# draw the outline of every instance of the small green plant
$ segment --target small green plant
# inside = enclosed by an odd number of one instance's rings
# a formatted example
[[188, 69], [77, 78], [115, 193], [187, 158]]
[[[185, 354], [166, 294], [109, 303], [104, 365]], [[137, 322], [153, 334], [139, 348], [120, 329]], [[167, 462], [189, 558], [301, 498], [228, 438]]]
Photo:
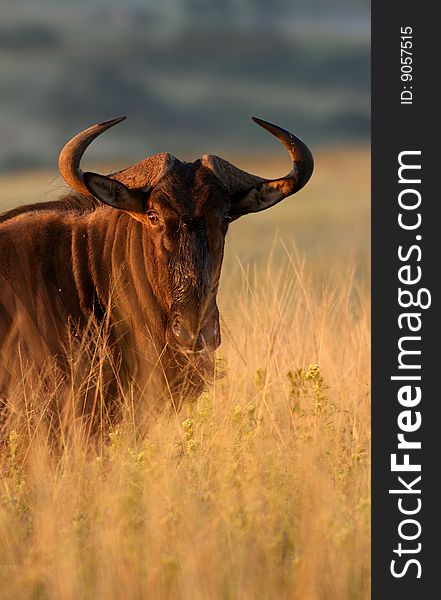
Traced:
[[333, 409], [329, 403], [327, 393], [328, 387], [324, 382], [319, 365], [315, 364], [311, 364], [304, 374], [304, 380], [310, 383], [313, 396], [314, 396], [315, 406], [315, 411], [318, 415]]
[[289, 396], [291, 404], [291, 408], [294, 413], [311, 412], [316, 415], [329, 415], [335, 411], [335, 405], [329, 400], [327, 392], [329, 388], [325, 382], [318, 364], [312, 364], [305, 370], [299, 368], [294, 371], [288, 370], [287, 377], [290, 383]]
[[193, 438], [194, 432], [194, 421], [189, 418], [184, 421], [183, 420], [182, 426], [184, 430], [187, 440], [188, 441]]

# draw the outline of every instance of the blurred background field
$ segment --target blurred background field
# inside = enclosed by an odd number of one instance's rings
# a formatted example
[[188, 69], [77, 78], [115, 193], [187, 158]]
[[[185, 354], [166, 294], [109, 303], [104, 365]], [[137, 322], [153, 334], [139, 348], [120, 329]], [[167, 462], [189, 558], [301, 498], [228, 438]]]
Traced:
[[[223, 375], [194, 405], [186, 406], [178, 416], [161, 416], [142, 440], [131, 422], [118, 426], [99, 444], [59, 442], [58, 453], [48, 446], [42, 426], [29, 427], [35, 415], [24, 415], [25, 426], [4, 432], [0, 454], [0, 598], [84, 598], [368, 600], [370, 589], [370, 479], [369, 330], [370, 296], [369, 2], [365, 0], [218, 0], [115, 1], [111, 0], [18, 0], [2, 7], [0, 27], [0, 212], [25, 203], [55, 199], [67, 189], [55, 170], [59, 149], [73, 134], [91, 124], [126, 113], [128, 120], [93, 143], [83, 160], [86, 167], [108, 173], [156, 152], [168, 151], [189, 162], [206, 153], [218, 154], [244, 169], [263, 176], [278, 177], [289, 171], [289, 157], [276, 140], [248, 120], [252, 114], [292, 130], [309, 144], [315, 157], [315, 173], [304, 190], [268, 211], [240, 219], [229, 228], [219, 296], [223, 342], [217, 354]], [[37, 410], [47, 401], [39, 390], [31, 390], [27, 399]]]
[[90, 149], [90, 158], [134, 161], [147, 154], [169, 150], [178, 156], [192, 152], [196, 157], [208, 152], [221, 155], [232, 150], [266, 156], [273, 150], [272, 142], [255, 127], [250, 128], [248, 119], [251, 114], [294, 129], [298, 135], [314, 144], [331, 144], [368, 139], [370, 126], [369, 72], [370, 64], [370, 6], [368, 0], [295, 0], [224, 0], [216, 2], [205, 0], [129, 0], [123, 3], [111, 0], [17, 0], [3, 4], [0, 25], [0, 170], [7, 171], [33, 167], [54, 167], [60, 147], [75, 132], [91, 124], [125, 114], [130, 117], [119, 132], [108, 136], [106, 142]]

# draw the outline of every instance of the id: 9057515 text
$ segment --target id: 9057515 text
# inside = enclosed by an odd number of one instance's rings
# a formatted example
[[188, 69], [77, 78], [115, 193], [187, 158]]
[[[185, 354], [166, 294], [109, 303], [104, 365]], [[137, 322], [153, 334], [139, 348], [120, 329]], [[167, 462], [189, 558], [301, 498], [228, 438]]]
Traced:
[[402, 85], [401, 90], [400, 101], [402, 105], [412, 105], [413, 101], [413, 86], [411, 83], [413, 80], [413, 54], [412, 50], [413, 46], [413, 29], [409, 26], [401, 27], [401, 51], [400, 72]]

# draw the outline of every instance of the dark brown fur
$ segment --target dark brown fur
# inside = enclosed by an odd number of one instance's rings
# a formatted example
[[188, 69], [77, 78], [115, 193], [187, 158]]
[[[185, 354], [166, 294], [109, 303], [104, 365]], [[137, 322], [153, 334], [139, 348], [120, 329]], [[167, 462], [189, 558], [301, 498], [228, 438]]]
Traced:
[[[76, 193], [59, 200], [16, 209], [0, 217], [0, 396], [22, 384], [29, 369], [37, 374], [36, 380], [56, 390], [60, 380], [81, 388], [82, 415], [96, 406], [98, 396], [106, 399], [106, 410], [112, 414], [118, 403], [116, 389], [134, 391], [138, 404], [149, 412], [162, 408], [168, 399], [176, 409], [184, 399], [197, 398], [213, 368], [212, 354], [220, 342], [219, 316], [216, 300], [228, 223], [246, 214], [267, 209], [301, 189], [312, 175], [313, 159], [308, 147], [292, 133], [260, 119], [252, 119], [280, 140], [290, 154], [293, 166], [287, 176], [271, 181], [242, 171], [219, 157], [206, 155], [193, 163], [184, 163], [167, 153], [156, 154], [131, 167], [108, 176], [82, 171], [80, 164], [83, 153], [94, 138], [123, 120], [119, 118], [90, 127], [79, 133], [64, 146], [59, 157], [60, 174]], [[95, 387], [102, 394], [90, 394], [88, 369], [101, 354], [100, 371], [106, 375]], [[56, 374], [48, 384], [47, 372]]]
[[222, 212], [228, 208], [228, 195], [211, 172], [198, 163], [190, 164], [178, 163], [146, 199], [146, 209], [159, 210], [164, 220], [161, 233], [144, 215], [135, 215], [113, 208], [87, 196], [69, 195], [60, 200], [18, 208], [0, 216], [0, 332], [2, 365], [13, 378], [18, 376], [14, 364], [18, 346], [42, 369], [48, 356], [54, 358], [66, 370], [66, 351], [72, 328], [81, 334], [90, 327], [91, 318], [99, 325], [109, 318], [111, 342], [124, 381], [134, 383], [146, 402], [158, 409], [169, 396], [177, 406], [184, 398], [190, 399], [198, 396], [213, 367], [210, 352], [186, 354], [170, 347], [167, 331], [171, 310], [179, 306], [193, 310], [197, 319], [204, 304], [216, 311], [215, 301], [221, 266], [226, 226], [222, 220]]

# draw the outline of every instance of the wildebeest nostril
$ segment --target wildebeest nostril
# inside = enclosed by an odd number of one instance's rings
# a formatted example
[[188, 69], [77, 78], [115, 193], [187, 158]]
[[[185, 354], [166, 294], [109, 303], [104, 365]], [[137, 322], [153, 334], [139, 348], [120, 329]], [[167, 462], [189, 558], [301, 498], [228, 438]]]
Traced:
[[171, 329], [172, 329], [173, 335], [177, 343], [182, 347], [188, 349], [192, 350], [195, 343], [195, 335], [178, 316], [173, 321]]
[[175, 337], [178, 338], [180, 337], [182, 329], [182, 327], [181, 323], [178, 318], [175, 318], [172, 325], [172, 330]]

